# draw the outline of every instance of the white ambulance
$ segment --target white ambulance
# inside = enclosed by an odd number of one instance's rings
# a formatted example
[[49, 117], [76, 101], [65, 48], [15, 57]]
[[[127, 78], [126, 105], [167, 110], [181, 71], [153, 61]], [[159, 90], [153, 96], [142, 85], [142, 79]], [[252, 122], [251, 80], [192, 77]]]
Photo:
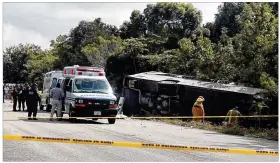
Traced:
[[49, 94], [50, 96], [50, 90], [55, 87], [56, 87], [57, 82], [59, 78], [63, 76], [63, 72], [61, 71], [50, 71], [52, 72], [47, 72], [44, 76], [43, 89], [41, 98], [42, 102], [40, 108], [40, 110], [43, 110], [44, 106], [46, 106], [46, 110], [49, 111], [51, 110], [50, 99]]
[[[92, 117], [92, 119], [98, 119], [98, 117], [116, 117], [118, 111], [117, 108], [117, 99], [106, 77], [103, 69], [95, 67], [83, 67], [76, 65], [73, 66], [65, 67], [63, 71], [63, 78], [60, 78], [58, 82], [61, 83], [61, 87], [65, 93], [65, 101], [61, 102], [64, 104], [63, 113], [68, 114], [71, 121], [73, 122], [77, 119], [72, 117]], [[109, 124], [114, 124], [116, 119], [114, 118], [109, 118], [108, 120]]]

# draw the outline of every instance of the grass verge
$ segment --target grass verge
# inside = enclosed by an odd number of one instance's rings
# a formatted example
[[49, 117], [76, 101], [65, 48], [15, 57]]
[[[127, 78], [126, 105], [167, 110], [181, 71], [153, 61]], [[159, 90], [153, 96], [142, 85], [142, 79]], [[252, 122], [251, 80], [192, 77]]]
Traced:
[[238, 126], [233, 127], [229, 127], [221, 125], [217, 125], [210, 123], [212, 122], [205, 121], [204, 123], [191, 121], [183, 121], [179, 119], [161, 119], [160, 121], [170, 124], [182, 126], [187, 127], [196, 128], [206, 130], [214, 131], [230, 135], [235, 135], [252, 137], [269, 139], [270, 140], [277, 140], [278, 142], [278, 129], [265, 129], [245, 128]]

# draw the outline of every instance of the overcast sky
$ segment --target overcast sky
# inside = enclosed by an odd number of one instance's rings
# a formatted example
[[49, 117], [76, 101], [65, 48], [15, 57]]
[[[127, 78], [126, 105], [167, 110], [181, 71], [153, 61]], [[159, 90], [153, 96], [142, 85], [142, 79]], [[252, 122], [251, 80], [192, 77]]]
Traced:
[[[114, 25], [118, 27], [126, 20], [128, 20], [133, 9], [137, 9], [142, 12], [148, 3], [3, 3], [3, 48], [21, 43], [32, 43], [39, 45], [43, 48], [49, 48], [50, 40], [55, 39], [60, 34], [67, 34], [70, 29], [78, 25], [79, 21], [84, 20], [93, 20], [99, 16], [106, 23]], [[220, 3], [193, 3], [193, 5], [203, 13], [203, 23], [214, 21], [214, 16], [217, 12], [217, 9]]]

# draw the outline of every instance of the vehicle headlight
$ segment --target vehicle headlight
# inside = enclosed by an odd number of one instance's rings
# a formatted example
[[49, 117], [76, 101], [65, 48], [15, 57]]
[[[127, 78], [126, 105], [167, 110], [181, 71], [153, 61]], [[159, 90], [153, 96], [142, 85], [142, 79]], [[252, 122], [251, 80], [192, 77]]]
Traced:
[[78, 103], [83, 103], [83, 100], [78, 100]]
[[110, 105], [116, 104], [115, 103], [115, 101], [110, 101]]

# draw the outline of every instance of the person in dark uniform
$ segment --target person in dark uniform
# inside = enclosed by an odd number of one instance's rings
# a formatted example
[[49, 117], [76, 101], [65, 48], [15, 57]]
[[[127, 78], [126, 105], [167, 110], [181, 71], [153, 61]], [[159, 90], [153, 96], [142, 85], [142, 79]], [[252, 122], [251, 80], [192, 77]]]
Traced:
[[20, 112], [21, 110], [21, 105], [23, 109], [24, 112], [25, 107], [24, 102], [24, 98], [23, 89], [24, 91], [23, 85], [21, 85], [19, 86], [18, 99], [18, 107]]
[[37, 91], [37, 84], [35, 83], [33, 84], [31, 89], [29, 89], [26, 101], [28, 106], [28, 120], [32, 120], [31, 117], [32, 113], [33, 115], [33, 120], [39, 120], [36, 117], [37, 113], [38, 101], [40, 101], [40, 97]]
[[12, 91], [13, 105], [13, 111], [16, 111], [16, 109], [18, 98], [17, 100], [18, 96], [18, 90], [17, 86], [14, 86], [12, 90], [14, 91]]
[[25, 86], [23, 90], [23, 107], [25, 102], [26, 104], [27, 110], [28, 112], [28, 106], [26, 101], [29, 91], [30, 87], [28, 83], [25, 83]]

